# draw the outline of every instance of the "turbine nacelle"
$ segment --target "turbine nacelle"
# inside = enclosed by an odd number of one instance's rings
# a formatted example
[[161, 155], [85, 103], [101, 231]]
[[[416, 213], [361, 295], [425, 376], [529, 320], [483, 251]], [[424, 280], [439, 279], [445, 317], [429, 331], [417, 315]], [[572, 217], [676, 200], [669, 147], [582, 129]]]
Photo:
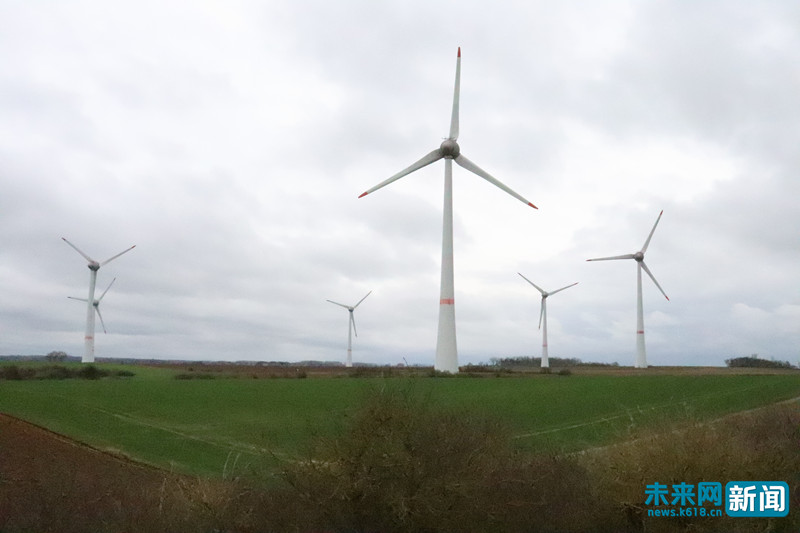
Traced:
[[447, 139], [441, 143], [439, 150], [442, 157], [446, 158], [450, 158], [454, 159], [458, 157], [460, 153], [460, 147], [457, 142], [453, 139]]
[[94, 261], [90, 261], [87, 266], [91, 271], [97, 272], [101, 266], [98, 262]]

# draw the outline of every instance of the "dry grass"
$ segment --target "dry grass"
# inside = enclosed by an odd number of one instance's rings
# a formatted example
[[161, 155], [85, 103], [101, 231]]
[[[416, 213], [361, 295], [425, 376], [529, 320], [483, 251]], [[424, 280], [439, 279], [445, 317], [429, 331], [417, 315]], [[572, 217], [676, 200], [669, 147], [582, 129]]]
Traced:
[[[689, 531], [693, 532], [718, 531], [742, 532], [783, 531], [797, 532], [800, 528], [800, 410], [796, 401], [726, 417], [711, 423], [697, 423], [650, 434], [631, 442], [596, 450], [583, 456], [582, 461], [593, 474], [594, 483], [608, 500], [626, 515], [628, 529], [635, 531], [660, 532]], [[750, 519], [723, 517], [664, 518], [647, 516], [645, 502], [644, 486], [657, 482], [668, 485], [684, 482], [692, 484], [709, 481], [725, 483], [735, 480], [771, 480], [788, 482], [791, 491], [790, 507], [793, 511], [788, 517], [779, 519]]]

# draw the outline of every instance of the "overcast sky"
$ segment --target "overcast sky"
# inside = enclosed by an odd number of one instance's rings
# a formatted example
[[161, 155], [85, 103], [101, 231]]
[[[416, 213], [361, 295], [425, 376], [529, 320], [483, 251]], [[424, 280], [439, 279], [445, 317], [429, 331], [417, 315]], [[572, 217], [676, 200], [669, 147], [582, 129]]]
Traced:
[[476, 176], [454, 165], [455, 299], [460, 364], [488, 361], [491, 357], [541, 355], [540, 296], [517, 272], [550, 291], [577, 281], [579, 285], [548, 299], [549, 355], [632, 365], [635, 357], [636, 262], [587, 263], [587, 259], [639, 251], [661, 210], [663, 214], [645, 259], [670, 301], [644, 278], [645, 330], [650, 365], [723, 365], [726, 358], [753, 354], [798, 363], [800, 349], [800, 3], [785, 1], [396, 1], [138, 2], [0, 0], [0, 354], [83, 353], [85, 306], [66, 296], [87, 297], [89, 276], [85, 260], [60, 239], [65, 237], [100, 262], [135, 244], [137, 248], [99, 269], [98, 294], [117, 278], [101, 305], [108, 333], [97, 324], [96, 356], [225, 360], [345, 360], [348, 312], [325, 299], [351, 304], [374, 291], [356, 311], [355, 361], [433, 365], [438, 315], [444, 163], [440, 161], [361, 199], [357, 196], [437, 147], [449, 130], [457, 47], [462, 49], [460, 138], [462, 153], [540, 208], [535, 211]]

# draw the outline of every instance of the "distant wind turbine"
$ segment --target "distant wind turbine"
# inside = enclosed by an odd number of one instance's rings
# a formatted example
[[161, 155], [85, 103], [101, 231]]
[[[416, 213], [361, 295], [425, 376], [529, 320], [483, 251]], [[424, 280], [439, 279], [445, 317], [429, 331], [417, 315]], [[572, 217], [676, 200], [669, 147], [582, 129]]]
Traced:
[[357, 333], [354, 318], [354, 310], [371, 294], [370, 290], [357, 304], [350, 306], [330, 300], [326, 300], [329, 302], [342, 307], [349, 311], [348, 340], [346, 367], [352, 367], [352, 335], [354, 332], [357, 337]]
[[663, 213], [662, 209], [657, 219], [641, 250], [636, 253], [616, 256], [593, 259], [589, 259], [586, 261], [597, 261], [630, 259], [634, 259], [637, 264], [637, 327], [636, 334], [637, 354], [635, 364], [635, 368], [647, 368], [647, 363], [644, 330], [643, 306], [642, 295], [642, 270], [644, 270], [668, 301], [668, 297], [644, 262], [644, 255], [647, 250], [653, 235]]
[[95, 316], [94, 297], [97, 275], [97, 271], [103, 266], [127, 252], [135, 248], [135, 245], [112, 257], [100, 263], [90, 257], [65, 238], [61, 237], [65, 242], [74, 249], [87, 260], [90, 273], [89, 291], [87, 300], [87, 314], [85, 336], [85, 351], [81, 361], [84, 363], [94, 363], [94, 344]]
[[361, 194], [360, 198], [377, 190], [440, 159], [445, 159], [442, 254], [439, 319], [435, 362], [434, 369], [451, 373], [458, 373], [458, 363], [455, 321], [454, 297], [453, 245], [452, 166], [452, 161], [486, 180], [529, 206], [536, 208], [533, 204], [490, 175], [461, 154], [457, 140], [459, 133], [459, 107], [461, 51], [459, 46], [457, 59], [454, 94], [449, 136], [435, 149], [410, 166]]
[[[100, 319], [104, 334], [107, 333], [106, 327], [104, 323], [102, 315], [100, 311], [100, 303], [106, 294], [113, 284], [117, 278], [114, 278], [107, 288], [101, 295], [98, 299], [94, 300], [93, 305], [95, 311]], [[87, 299], [74, 297], [69, 296], [68, 298], [80, 301], [85, 301], [86, 303]]]
[[578, 284], [578, 282], [574, 283], [551, 292], [548, 292], [539, 287], [520, 273], [518, 274], [541, 293], [541, 306], [539, 322], [539, 329], [542, 329], [543, 333], [541, 364], [541, 368], [549, 368], [548, 349], [547, 324], [547, 319], [546, 302], [548, 297], [564, 290]]

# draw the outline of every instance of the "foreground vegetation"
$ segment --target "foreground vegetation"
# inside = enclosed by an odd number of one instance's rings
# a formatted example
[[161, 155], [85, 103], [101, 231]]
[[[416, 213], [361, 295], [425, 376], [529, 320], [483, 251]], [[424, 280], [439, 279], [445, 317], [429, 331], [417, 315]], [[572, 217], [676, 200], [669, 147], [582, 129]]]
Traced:
[[[52, 473], [55, 482], [25, 483], [16, 488], [8, 506], [0, 510], [0, 530], [7, 533], [21, 531], [97, 532], [133, 530], [176, 533], [281, 531], [386, 532], [464, 531], [469, 532], [754, 532], [796, 532], [800, 526], [800, 469], [800, 409], [795, 401], [703, 423], [668, 425], [642, 432], [638, 439], [577, 454], [558, 454], [518, 449], [513, 443], [514, 430], [498, 419], [461, 408], [444, 408], [405, 385], [380, 388], [363, 398], [335, 435], [314, 437], [289, 460], [281, 461], [277, 483], [260, 475], [224, 480], [188, 477], [150, 471], [120, 491], [108, 485], [108, 472], [88, 488], [83, 479], [69, 474], [72, 464]], [[784, 480], [790, 485], [792, 514], [782, 519], [752, 519], [721, 517], [651, 517], [647, 513], [645, 485], [658, 481], [668, 483], [741, 480]]]

